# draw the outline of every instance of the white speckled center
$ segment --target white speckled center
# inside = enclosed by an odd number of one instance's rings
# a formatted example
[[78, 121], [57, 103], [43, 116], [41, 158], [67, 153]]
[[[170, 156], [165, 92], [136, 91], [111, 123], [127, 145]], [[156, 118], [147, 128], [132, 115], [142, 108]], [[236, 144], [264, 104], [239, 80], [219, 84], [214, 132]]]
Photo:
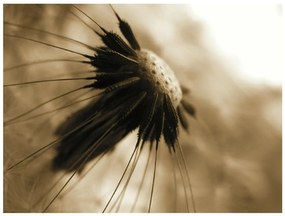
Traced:
[[139, 62], [142, 72], [146, 79], [152, 83], [155, 88], [166, 94], [170, 97], [172, 104], [176, 107], [178, 106], [182, 98], [182, 93], [179, 82], [178, 81], [170, 67], [159, 57], [154, 53], [151, 51], [144, 49], [139, 52], [138, 53], [139, 58]]

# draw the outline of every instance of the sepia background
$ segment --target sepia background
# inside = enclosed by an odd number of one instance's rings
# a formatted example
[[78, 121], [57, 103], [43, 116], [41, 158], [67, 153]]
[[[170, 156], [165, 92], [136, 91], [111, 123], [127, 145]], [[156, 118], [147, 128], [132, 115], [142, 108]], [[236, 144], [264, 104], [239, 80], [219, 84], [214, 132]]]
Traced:
[[[197, 109], [197, 119], [190, 119], [190, 134], [180, 130], [180, 140], [191, 177], [195, 202], [198, 212], [282, 212], [282, 132], [281, 113], [282, 36], [281, 32], [282, 6], [277, 4], [163, 5], [112, 5], [121, 17], [130, 23], [141, 46], [154, 51], [167, 62], [176, 74], [181, 83], [191, 89], [188, 99]], [[52, 205], [49, 212], [100, 212], [108, 199], [110, 192], [114, 189], [130, 155], [130, 145], [134, 145], [137, 136], [134, 132], [120, 143], [114, 153], [106, 156], [75, 189]], [[56, 179], [58, 175], [48, 169], [54, 153], [50, 151], [29, 163], [21, 165], [10, 172], [4, 174], [4, 212], [41, 212], [47, 204], [45, 192]], [[97, 45], [101, 43], [97, 36], [70, 14], [71, 5], [4, 5], [4, 21], [16, 23], [64, 35], [92, 45]], [[39, 119], [4, 127], [4, 166], [8, 167], [45, 144], [54, 140], [57, 126], [74, 111], [70, 110], [54, 117]], [[48, 99], [74, 87], [72, 82], [64, 86], [59, 84], [46, 84], [23, 87], [5, 88], [4, 97], [4, 121]], [[177, 189], [177, 201], [171, 196], [175, 184], [168, 180], [171, 175], [171, 162], [166, 147], [161, 142], [158, 174], [156, 179], [154, 200], [152, 212], [161, 212], [186, 211], [181, 181]], [[44, 46], [18, 39], [5, 37], [4, 44], [4, 69], [28, 62], [54, 58], [74, 58], [74, 55]], [[62, 62], [52, 62], [4, 71], [4, 84], [55, 77], [59, 73], [74, 72], [82, 70], [77, 64]], [[118, 31], [116, 18], [108, 5], [79, 5], [85, 12], [107, 29]], [[20, 28], [4, 25], [4, 34], [15, 34], [44, 41], [81, 52], [86, 52], [79, 47], [44, 33], [39, 33]], [[123, 212], [129, 211], [134, 195], [142, 180], [139, 170], [130, 184], [121, 208]], [[140, 197], [136, 211], [145, 212], [149, 198], [149, 184]], [[143, 154], [138, 168], [143, 171], [147, 154]], [[51, 103], [41, 111], [51, 110], [55, 103]], [[69, 100], [68, 96], [63, 100]]]

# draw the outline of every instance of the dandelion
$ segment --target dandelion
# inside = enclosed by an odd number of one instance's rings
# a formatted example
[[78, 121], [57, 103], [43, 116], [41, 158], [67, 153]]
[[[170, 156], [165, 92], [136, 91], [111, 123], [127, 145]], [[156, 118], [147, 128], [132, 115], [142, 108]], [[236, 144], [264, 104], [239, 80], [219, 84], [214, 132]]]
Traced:
[[[55, 147], [56, 153], [52, 163], [52, 170], [57, 172], [61, 171], [71, 174], [67, 181], [46, 205], [42, 212], [47, 211], [60, 196], [62, 192], [75, 175], [83, 172], [87, 164], [112, 152], [120, 141], [133, 131], [137, 129], [137, 141], [130, 148], [134, 149], [127, 165], [116, 187], [111, 195], [102, 212], [111, 211], [111, 203], [123, 179], [126, 175], [127, 170], [131, 170], [129, 177], [130, 178], [135, 168], [141, 152], [148, 144], [150, 151], [155, 151], [151, 189], [147, 212], [151, 212], [156, 173], [158, 153], [158, 146], [165, 143], [171, 155], [178, 154], [182, 159], [178, 163], [182, 178], [185, 185], [190, 183], [189, 177], [178, 138], [179, 132], [179, 123], [187, 131], [189, 128], [185, 113], [195, 118], [195, 108], [184, 98], [189, 89], [181, 86], [174, 73], [164, 60], [150, 50], [142, 48], [129, 24], [112, 8], [114, 14], [118, 21], [119, 27], [123, 37], [112, 31], [107, 30], [78, 7], [73, 5], [73, 14], [84, 24], [91, 29], [102, 41], [102, 46], [91, 46], [68, 38], [64, 40], [71, 40], [75, 43], [79, 43], [92, 51], [91, 55], [71, 50], [35, 39], [15, 34], [4, 34], [8, 37], [28, 41], [75, 54], [85, 58], [81, 63], [89, 65], [92, 70], [89, 76], [72, 77], [61, 79], [51, 79], [5, 84], [5, 88], [43, 83], [60, 82], [83, 80], [87, 83], [69, 91], [41, 103], [29, 110], [5, 121], [6, 128], [22, 121], [26, 121], [84, 102], [88, 103], [64, 121], [56, 130], [57, 138], [48, 144], [29, 154], [24, 158], [9, 166], [5, 172], [9, 172], [23, 163], [42, 154], [51, 147]], [[88, 97], [83, 93], [71, 102], [54, 110], [29, 116], [42, 107], [51, 102], [71, 94], [84, 91], [90, 93]], [[83, 20], [82, 16], [95, 24], [96, 29]], [[16, 26], [20, 28], [25, 28], [14, 23], [5, 22], [7, 26]], [[50, 32], [43, 33], [59, 37], [60, 36]], [[39, 32], [41, 30], [29, 28], [30, 30]], [[190, 211], [189, 205], [187, 200], [187, 211]], [[188, 192], [184, 189], [186, 198]], [[194, 212], [195, 207], [193, 202]]]

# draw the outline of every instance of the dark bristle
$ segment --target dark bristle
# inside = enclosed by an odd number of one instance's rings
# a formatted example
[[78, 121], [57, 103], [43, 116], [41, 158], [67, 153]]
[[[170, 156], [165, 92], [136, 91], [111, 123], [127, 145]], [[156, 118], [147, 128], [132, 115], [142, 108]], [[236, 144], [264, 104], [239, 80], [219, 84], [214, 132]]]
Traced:
[[114, 9], [112, 6], [111, 7], [119, 22], [119, 27], [122, 33], [129, 43], [133, 49], [138, 50], [140, 50], [140, 46], [130, 26], [126, 21], [122, 20], [118, 14]]
[[177, 113], [181, 124], [184, 129], [188, 131], [188, 123], [184, 114], [180, 106], [181, 105], [179, 105], [176, 110], [177, 110]]
[[124, 41], [119, 35], [113, 32], [106, 32], [105, 34], [101, 36], [101, 38], [105, 45], [111, 49], [124, 55], [129, 56], [136, 57], [137, 55], [135, 51], [127, 44]]
[[98, 53], [91, 59], [91, 63], [95, 68], [96, 66], [97, 70], [105, 72], [111, 72], [118, 71], [120, 68], [125, 67], [135, 67], [138, 65], [137, 64], [136, 60], [132, 59], [117, 52], [109, 49], [107, 48], [104, 49], [100, 48], [101, 49], [96, 49], [96, 53]]
[[181, 87], [182, 93], [186, 95], [190, 93], [190, 89], [182, 85], [179, 87]]
[[145, 106], [146, 108], [145, 113], [142, 115], [147, 117], [145, 118], [144, 118], [140, 125], [139, 132], [139, 137], [142, 137], [145, 141], [148, 137], [148, 134], [151, 129], [151, 128], [154, 124], [152, 126], [151, 122], [153, 122], [154, 115], [156, 112], [157, 104], [159, 95], [156, 93], [157, 94], [153, 97], [151, 97], [151, 101], [150, 99]]
[[160, 106], [158, 107], [156, 115], [155, 114], [156, 118], [154, 119], [155, 123], [155, 133], [151, 136], [151, 140], [155, 140], [154, 139], [158, 142], [160, 141], [161, 136], [163, 133], [163, 129], [165, 120], [165, 116], [163, 108], [163, 104], [164, 103], [160, 102]]
[[131, 77], [127, 79], [117, 83], [113, 84], [114, 85], [109, 86], [105, 89], [105, 93], [106, 93], [116, 90], [120, 89], [125, 88], [136, 83], [140, 81], [140, 77]]
[[185, 109], [187, 113], [193, 117], [196, 117], [196, 111], [194, 107], [194, 106], [187, 102], [186, 100], [182, 99], [181, 103], [183, 108]]
[[159, 100], [156, 106], [156, 111], [150, 124], [151, 125], [146, 132], [147, 139], [150, 140], [151, 143], [155, 141], [158, 142], [159, 142], [162, 134], [162, 130], [164, 121], [164, 114], [162, 100], [160, 97]]
[[163, 130], [163, 134], [167, 145], [173, 149], [174, 149], [178, 136], [178, 120], [177, 115], [169, 97], [170, 96], [165, 95], [164, 98], [164, 104], [165, 118]]

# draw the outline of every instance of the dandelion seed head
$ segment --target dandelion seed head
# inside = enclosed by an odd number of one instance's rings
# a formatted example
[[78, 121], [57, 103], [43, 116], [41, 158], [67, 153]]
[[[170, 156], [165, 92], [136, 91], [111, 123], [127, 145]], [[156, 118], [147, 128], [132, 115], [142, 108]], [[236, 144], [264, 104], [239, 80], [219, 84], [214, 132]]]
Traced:
[[144, 79], [148, 80], [155, 91], [159, 91], [169, 96], [174, 107], [176, 107], [179, 105], [182, 98], [182, 93], [180, 85], [174, 73], [170, 67], [159, 57], [152, 51], [145, 49], [143, 49], [138, 52], [138, 56], [141, 73]]

